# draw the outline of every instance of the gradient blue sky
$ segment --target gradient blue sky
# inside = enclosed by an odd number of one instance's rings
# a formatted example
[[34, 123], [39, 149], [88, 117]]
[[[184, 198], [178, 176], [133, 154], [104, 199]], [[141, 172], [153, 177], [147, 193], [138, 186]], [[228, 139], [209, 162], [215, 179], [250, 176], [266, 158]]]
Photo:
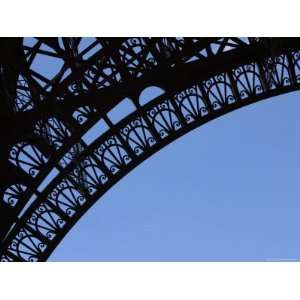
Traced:
[[49, 261], [259, 261], [283, 259], [300, 259], [300, 193], [299, 189], [300, 171], [300, 144], [299, 140], [300, 118], [300, 92], [280, 96], [238, 110], [209, 123], [191, 132], [163, 149], [134, 170], [104, 195], [73, 228], [50, 257]]

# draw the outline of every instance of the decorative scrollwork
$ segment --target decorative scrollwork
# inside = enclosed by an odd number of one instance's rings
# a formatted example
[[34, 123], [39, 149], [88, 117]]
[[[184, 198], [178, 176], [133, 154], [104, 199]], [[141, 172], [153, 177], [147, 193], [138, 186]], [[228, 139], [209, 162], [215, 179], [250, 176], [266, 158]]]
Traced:
[[123, 128], [120, 131], [120, 133], [126, 142], [132, 149], [136, 155], [139, 155], [146, 151], [146, 150], [157, 142], [151, 133], [149, 128], [146, 124], [142, 117], [139, 117], [132, 121]]
[[288, 62], [287, 55], [283, 54], [282, 55], [275, 57], [270, 57], [264, 61], [264, 68], [266, 80], [270, 89], [273, 89], [290, 85], [291, 81]]
[[291, 53], [293, 66], [296, 76], [296, 79], [299, 84], [300, 80], [300, 51], [295, 51]]
[[72, 114], [72, 115], [75, 120], [81, 125], [85, 123], [89, 118], [91, 114], [96, 112], [96, 109], [92, 108], [88, 106], [83, 106], [79, 108]]
[[14, 239], [12, 241], [8, 248], [8, 252], [10, 252], [21, 259], [28, 261], [34, 262], [39, 260], [43, 253], [46, 249], [48, 245], [45, 244], [39, 239], [31, 233], [28, 229], [22, 228], [16, 235]]
[[47, 199], [49, 201], [53, 204], [60, 210], [64, 213], [70, 216], [73, 216], [78, 210], [86, 201], [86, 199], [71, 182], [67, 179], [65, 179], [58, 185], [54, 189], [48, 196]]
[[233, 70], [233, 76], [236, 81], [236, 83], [240, 98], [243, 99], [250, 97], [252, 97], [262, 93], [263, 92], [263, 88], [260, 77], [261, 78], [258, 67], [256, 63], [252, 63], [250, 64], [244, 65], [237, 68]]
[[[197, 126], [220, 116], [232, 110], [265, 98], [278, 94], [299, 89], [300, 75], [300, 52], [292, 49], [297, 49], [297, 44], [294, 40], [291, 44], [285, 42], [273, 51], [267, 48], [262, 38], [216, 38], [206, 43], [200, 38], [183, 39], [179, 38], [126, 38], [113, 41], [102, 39], [100, 48], [95, 49], [98, 39], [79, 51], [79, 39], [58, 39], [58, 46], [53, 40], [49, 42], [49, 48], [54, 47], [52, 52], [43, 41], [37, 38], [34, 46], [26, 49], [35, 56], [38, 52], [62, 59], [61, 52], [67, 57], [69, 51], [72, 55], [59, 73], [48, 79], [28, 68], [28, 76], [18, 78], [16, 94], [22, 92], [21, 100], [12, 101], [9, 110], [14, 107], [20, 116], [38, 116], [39, 111], [46, 113], [42, 122], [28, 122], [35, 125], [36, 133], [41, 136], [58, 151], [49, 160], [40, 152], [43, 146], [49, 150], [38, 138], [33, 147], [27, 142], [19, 143], [11, 150], [9, 159], [15, 166], [36, 178], [32, 180], [23, 174], [19, 174], [18, 181], [1, 187], [3, 194], [2, 200], [15, 208], [19, 218], [14, 218], [3, 238], [2, 261], [20, 260], [33, 261], [46, 259], [65, 234], [95, 201], [121, 178], [145, 159], [169, 143]], [[69, 119], [73, 117], [80, 126], [75, 126], [72, 130], [55, 118], [44, 119], [48, 113], [42, 105], [54, 104], [59, 110], [65, 103], [67, 101], [66, 120], [73, 121]], [[107, 114], [116, 107], [115, 105], [124, 95], [132, 98], [136, 106], [132, 112], [114, 120]], [[158, 95], [152, 91], [144, 103], [137, 97], [146, 86], [158, 86], [165, 89]], [[107, 87], [107, 97], [112, 103], [104, 103], [105, 97], [98, 103], [91, 104], [96, 91]], [[107, 120], [105, 129], [101, 128], [97, 120]], [[173, 76], [151, 76], [159, 73], [162, 61], [162, 75], [170, 74]], [[188, 76], [174, 80], [176, 74], [185, 74], [185, 70]], [[48, 175], [44, 172], [37, 176], [43, 167], [47, 171], [52, 170]], [[23, 112], [38, 107], [37, 113]], [[53, 170], [58, 171], [55, 177], [49, 176]], [[84, 138], [87, 131], [93, 138]], [[29, 193], [33, 192], [33, 197], [27, 200]], [[85, 92], [84, 97], [73, 97]], [[127, 82], [130, 78], [134, 81], [127, 86]], [[50, 110], [49, 116], [57, 115]], [[145, 76], [136, 80], [132, 77]], [[257, 51], [252, 57], [251, 50]], [[26, 58], [29, 63], [31, 53]], [[131, 90], [137, 82], [136, 90]], [[20, 171], [12, 167], [14, 173]], [[277, 53], [286, 53], [276, 57]], [[67, 139], [72, 132], [72, 139]], [[110, 56], [110, 48], [114, 54]]]
[[14, 261], [9, 255], [5, 254], [1, 256], [0, 261], [3, 262], [13, 262]]
[[152, 124], [155, 128], [162, 138], [164, 138], [182, 127], [182, 125], [177, 114], [173, 105], [170, 100], [166, 100], [156, 105], [149, 110], [146, 113]]
[[50, 208], [50, 206], [45, 203], [40, 204], [37, 209], [36, 208], [27, 222], [27, 225], [32, 228], [36, 231], [40, 233], [48, 239], [51, 240], [57, 235], [59, 231], [66, 223], [61, 217]]
[[112, 85], [121, 81], [121, 76], [112, 58], [108, 57], [103, 57], [102, 59], [95, 62], [95, 64], [86, 71], [85, 70], [84, 77], [85, 81], [89, 83], [91, 86], [95, 86], [96, 88], [101, 89]]
[[139, 77], [148, 69], [154, 68], [152, 67], [158, 64], [154, 57], [151, 51], [147, 45], [144, 38], [129, 38], [122, 44], [119, 50], [121, 60], [126, 66], [129, 72], [135, 77]]
[[131, 159], [129, 155], [124, 148], [124, 147], [120, 141], [116, 136], [112, 136], [103, 142], [94, 152], [94, 153], [97, 157], [107, 168], [112, 174], [116, 173], [127, 165], [131, 160]]
[[11, 206], [13, 206], [14, 207], [20, 200], [27, 188], [25, 185], [21, 184], [15, 184], [6, 189], [3, 195], [3, 201]]
[[21, 142], [14, 146], [10, 152], [10, 156], [9, 161], [11, 162], [18, 167], [19, 167], [27, 173], [33, 177], [35, 177], [39, 172], [43, 165], [45, 165], [47, 161], [46, 157], [33, 145], [23, 142]]
[[93, 194], [103, 186], [108, 180], [107, 176], [105, 175], [98, 162], [96, 162], [94, 158], [93, 158], [89, 156], [85, 158], [83, 158], [85, 159], [78, 164], [78, 165], [70, 175], [77, 184], [83, 191], [87, 191], [89, 194]]
[[192, 87], [183, 91], [182, 92], [175, 95], [175, 100], [181, 111], [187, 123], [193, 122], [195, 120], [200, 117], [200, 118], [208, 114], [208, 110], [203, 100], [203, 97], [198, 86], [197, 87], [196, 85]]
[[72, 82], [68, 87], [68, 92], [72, 95], [79, 96], [77, 95], [83, 94], [89, 90], [89, 86], [87, 86], [84, 82], [80, 82], [76, 81], [77, 82]]
[[225, 72], [220, 74], [215, 76], [208, 80], [203, 82], [203, 86], [207, 95], [208, 98], [211, 103], [212, 107], [216, 110], [219, 109], [225, 105], [231, 104], [237, 101], [233, 93], [231, 84], [228, 76]]

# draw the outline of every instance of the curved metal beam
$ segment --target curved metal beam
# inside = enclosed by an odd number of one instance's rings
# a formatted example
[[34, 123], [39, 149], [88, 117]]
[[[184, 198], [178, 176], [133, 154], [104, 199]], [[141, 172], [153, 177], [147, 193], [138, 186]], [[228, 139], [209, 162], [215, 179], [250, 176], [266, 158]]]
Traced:
[[[276, 55], [268, 58], [263, 52], [246, 50], [239, 60], [232, 51], [211, 61], [206, 68], [204, 63], [183, 64], [168, 73], [172, 83], [166, 87], [166, 93], [160, 96], [143, 106], [139, 106], [135, 112], [129, 115], [112, 127], [89, 145], [85, 145], [81, 140], [83, 147], [73, 162], [63, 167], [53, 164], [61, 171], [42, 192], [35, 191], [36, 199], [20, 218], [5, 238], [1, 255], [1, 260], [25, 261], [46, 260], [67, 233], [87, 210], [110, 188], [137, 166], [149, 157], [164, 147], [193, 129], [232, 111], [253, 103], [278, 95], [294, 91], [300, 88], [299, 48], [298, 41], [294, 46], [283, 45], [277, 48]], [[169, 77], [165, 78], [164, 73], [157, 82], [163, 81], [168, 83]], [[98, 115], [98, 119], [102, 117], [108, 121], [106, 115]]]

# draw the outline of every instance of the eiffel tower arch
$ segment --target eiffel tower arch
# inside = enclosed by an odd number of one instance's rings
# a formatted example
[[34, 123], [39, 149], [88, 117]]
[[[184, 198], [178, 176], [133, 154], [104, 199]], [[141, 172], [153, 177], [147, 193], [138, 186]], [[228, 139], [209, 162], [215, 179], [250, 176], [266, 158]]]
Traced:
[[73, 226], [102, 195], [137, 166], [164, 147], [195, 128], [242, 107], [282, 94], [298, 90], [300, 86], [300, 38], [133, 38], [2, 38], [0, 52], [0, 115], [2, 139], [0, 158], [2, 177], [0, 184], [0, 218], [1, 261], [45, 261]]

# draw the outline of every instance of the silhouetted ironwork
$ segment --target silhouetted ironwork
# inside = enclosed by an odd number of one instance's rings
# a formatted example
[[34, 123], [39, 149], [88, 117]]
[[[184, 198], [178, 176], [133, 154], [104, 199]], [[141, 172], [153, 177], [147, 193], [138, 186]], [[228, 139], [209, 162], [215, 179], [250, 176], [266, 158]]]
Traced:
[[[300, 39], [296, 38], [84, 38], [38, 38], [34, 39], [2, 38], [0, 50], [0, 97], [1, 143], [0, 218], [1, 261], [45, 261], [74, 224], [107, 190], [143, 161], [169, 143], [193, 129], [236, 109], [276, 95], [298, 90], [300, 86]], [[123, 114], [122, 104], [131, 109], [131, 113]], [[49, 70], [43, 70], [43, 64], [49, 66]]]

